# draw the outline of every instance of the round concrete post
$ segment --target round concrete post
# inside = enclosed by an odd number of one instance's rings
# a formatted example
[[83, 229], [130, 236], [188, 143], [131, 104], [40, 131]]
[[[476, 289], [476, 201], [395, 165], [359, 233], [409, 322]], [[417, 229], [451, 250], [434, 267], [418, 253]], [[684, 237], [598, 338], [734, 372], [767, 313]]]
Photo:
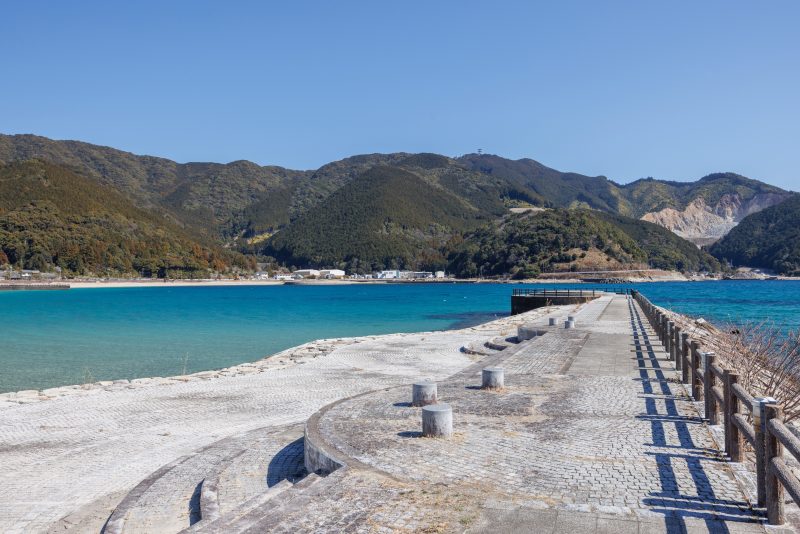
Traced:
[[419, 407], [434, 404], [436, 404], [438, 400], [437, 385], [435, 382], [425, 381], [414, 383], [412, 387], [412, 406]]
[[500, 367], [490, 367], [482, 370], [482, 389], [500, 389], [504, 387], [504, 369]]
[[552, 317], [550, 318], [549, 319], [549, 326], [556, 326], [557, 324], [557, 318]]
[[437, 404], [422, 407], [422, 433], [424, 437], [435, 437], [448, 438], [452, 436], [452, 408], [447, 404]]
[[566, 329], [570, 329], [574, 328], [575, 324], [575, 321], [573, 320], [568, 320], [566, 321], [565, 322], [565, 327]]

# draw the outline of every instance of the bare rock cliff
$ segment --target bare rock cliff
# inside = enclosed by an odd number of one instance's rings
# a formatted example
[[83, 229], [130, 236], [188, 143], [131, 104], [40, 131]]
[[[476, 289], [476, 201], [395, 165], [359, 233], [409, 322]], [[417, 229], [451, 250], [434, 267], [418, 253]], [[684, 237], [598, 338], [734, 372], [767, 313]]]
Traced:
[[708, 205], [703, 197], [696, 198], [687, 205], [685, 209], [666, 208], [659, 211], [645, 214], [642, 219], [666, 227], [678, 235], [700, 246], [712, 243], [723, 237], [745, 217], [779, 203], [787, 198], [788, 194], [776, 193], [765, 193], [757, 194], [747, 200], [743, 200], [738, 193], [723, 195], [715, 205]]

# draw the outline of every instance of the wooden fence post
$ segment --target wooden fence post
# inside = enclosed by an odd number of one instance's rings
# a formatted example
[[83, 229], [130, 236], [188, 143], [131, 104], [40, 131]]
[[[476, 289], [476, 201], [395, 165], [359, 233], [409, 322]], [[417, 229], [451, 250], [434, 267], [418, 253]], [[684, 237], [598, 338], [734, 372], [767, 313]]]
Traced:
[[664, 331], [664, 339], [663, 343], [664, 345], [664, 349], [667, 355], [667, 359], [671, 361], [671, 334], [672, 322], [667, 318], [665, 318]]
[[712, 389], [716, 383], [716, 377], [712, 370], [715, 360], [715, 354], [712, 352], [701, 352], [704, 380], [705, 415], [708, 420], [710, 425], [715, 425], [719, 424], [718, 412], [716, 404], [716, 398], [713, 393]]
[[683, 366], [683, 362], [681, 338], [681, 329], [679, 325], [674, 328], [674, 340], [673, 338], [675, 357], [675, 364], [676, 370], [681, 370]]
[[783, 421], [783, 412], [781, 407], [775, 404], [764, 405], [765, 410], [763, 416], [765, 432], [765, 449], [764, 456], [766, 476], [765, 482], [766, 488], [766, 499], [768, 523], [772, 525], [781, 525], [785, 522], [784, 503], [784, 489], [772, 466], [772, 458], [781, 458], [783, 451], [783, 446], [777, 438], [769, 430], [769, 420]]
[[733, 390], [733, 385], [738, 383], [738, 374], [726, 369], [724, 373], [724, 386], [725, 408], [724, 414], [725, 434], [725, 441], [726, 451], [732, 462], [741, 462], [744, 445], [744, 437], [734, 422], [734, 415], [738, 414], [740, 410], [740, 402]]
[[699, 342], [695, 341], [692, 341], [691, 346], [692, 368], [692, 395], [695, 401], [703, 400], [703, 390], [701, 382], [699, 379], [700, 366], [699, 349]]
[[757, 505], [760, 507], [766, 507], [766, 474], [765, 451], [765, 420], [764, 416], [765, 412], [765, 407], [769, 404], [774, 404], [776, 400], [770, 397], [758, 397], [753, 399], [752, 409], [753, 425], [755, 440], [756, 466], [757, 480]]
[[691, 351], [689, 341], [689, 334], [685, 332], [681, 334], [682, 340], [682, 356], [683, 360], [682, 369], [682, 383], [689, 385], [689, 373], [691, 362]]

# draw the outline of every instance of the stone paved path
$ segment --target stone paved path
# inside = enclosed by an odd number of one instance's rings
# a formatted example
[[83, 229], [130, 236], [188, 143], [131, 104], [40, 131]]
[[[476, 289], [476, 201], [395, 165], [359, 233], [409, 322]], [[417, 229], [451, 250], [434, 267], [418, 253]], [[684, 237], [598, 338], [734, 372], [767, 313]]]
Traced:
[[[0, 532], [41, 532], [58, 522], [58, 532], [70, 527], [77, 531], [99, 530], [121, 498], [147, 476], [166, 464], [222, 439], [259, 428], [302, 423], [317, 410], [330, 402], [366, 391], [405, 383], [421, 376], [442, 379], [471, 364], [474, 358], [460, 351], [463, 345], [481, 346], [488, 338], [509, 333], [509, 326], [523, 319], [509, 318], [459, 331], [381, 336], [340, 347], [331, 353], [298, 365], [272, 369], [262, 373], [112, 391], [95, 390], [88, 394], [2, 408], [0, 415]], [[221, 495], [224, 505], [230, 495]], [[243, 482], [242, 493], [250, 491]]]
[[[320, 420], [319, 431], [328, 444], [354, 461], [358, 471], [374, 469], [431, 495], [464, 497], [447, 512], [426, 506], [413, 491], [390, 498], [394, 507], [405, 510], [410, 519], [390, 521], [365, 509], [362, 524], [387, 524], [396, 529], [429, 528], [432, 516], [445, 531], [461, 524], [477, 532], [765, 532], [762, 511], [752, 509], [724, 457], [718, 452], [709, 430], [676, 378], [674, 369], [633, 302], [618, 296], [599, 299], [582, 308], [576, 329], [546, 328], [549, 333], [478, 363], [439, 383], [440, 400], [453, 407], [455, 436], [449, 441], [420, 438], [418, 409], [408, 406], [409, 387], [390, 389], [345, 401], [329, 409]], [[506, 368], [506, 391], [490, 392], [479, 390], [481, 368], [491, 364]], [[348, 487], [346, 478], [338, 487]]]

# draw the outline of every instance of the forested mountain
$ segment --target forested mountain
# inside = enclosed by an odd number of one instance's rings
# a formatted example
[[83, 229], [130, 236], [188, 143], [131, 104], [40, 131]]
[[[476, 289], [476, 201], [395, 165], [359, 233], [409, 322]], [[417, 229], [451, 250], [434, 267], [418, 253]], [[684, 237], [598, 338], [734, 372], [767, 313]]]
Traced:
[[366, 171], [334, 193], [317, 208], [311, 210], [267, 242], [264, 252], [287, 264], [317, 266], [334, 265], [352, 271], [369, 272], [386, 268], [443, 268], [446, 262], [442, 250], [452, 237], [476, 226], [492, 217], [492, 211], [474, 205], [444, 188], [437, 186], [406, 170], [397, 167], [377, 166]]
[[206, 276], [212, 272], [225, 272], [232, 268], [251, 269], [255, 267], [253, 259], [223, 249], [216, 245], [203, 245], [185, 234], [180, 228], [149, 211], [133, 206], [129, 200], [112, 188], [98, 185], [95, 181], [78, 175], [63, 167], [34, 160], [0, 165], [0, 265], [8, 263], [15, 267], [48, 271], [59, 266], [65, 274], [117, 274], [141, 273], [147, 276]]
[[[35, 158], [68, 169], [83, 180], [83, 191], [94, 187], [114, 192], [122, 199], [180, 237], [212, 248], [221, 246], [249, 254], [270, 255], [290, 265], [358, 266], [359, 270], [380, 266], [431, 267], [444, 265], [454, 243], [480, 226], [503, 218], [513, 208], [537, 207], [583, 209], [650, 220], [698, 243], [720, 238], [743, 217], [785, 199], [788, 192], [735, 174], [713, 174], [694, 182], [673, 182], [645, 179], [622, 186], [607, 178], [560, 172], [529, 159], [512, 161], [495, 155], [469, 154], [456, 159], [436, 154], [372, 154], [355, 156], [325, 165], [315, 171], [300, 171], [242, 161], [227, 163], [180, 163], [75, 141], [56, 141], [32, 135], [0, 135], [0, 162], [10, 164]], [[685, 257], [684, 241], [653, 235], [661, 240], [663, 262], [679, 265], [672, 256], [676, 246]], [[19, 203], [6, 210], [25, 209]]]
[[583, 209], [551, 209], [510, 215], [466, 235], [461, 243], [455, 246], [450, 256], [449, 270], [461, 276], [488, 276], [509, 274], [518, 278], [529, 278], [545, 272], [582, 271], [655, 268], [673, 270], [717, 270], [720, 264], [711, 256], [660, 226], [640, 220]]
[[726, 236], [708, 250], [719, 259], [730, 262], [735, 266], [743, 266], [767, 268], [786, 275], [800, 276], [800, 195], [796, 194], [782, 203], [746, 217]]
[[263, 167], [247, 161], [238, 161], [226, 164], [210, 163], [193, 163], [181, 164], [162, 158], [136, 155], [111, 148], [74, 141], [56, 141], [32, 135], [0, 136], [0, 161], [10, 162], [34, 158], [65, 166], [104, 185], [113, 187], [139, 206], [156, 211], [196, 235], [212, 236], [217, 239], [226, 239], [256, 223], [266, 227], [278, 227], [288, 223], [293, 213], [315, 203], [317, 197], [324, 198], [330, 191], [325, 184], [309, 180], [312, 173], [288, 170], [280, 167]]

